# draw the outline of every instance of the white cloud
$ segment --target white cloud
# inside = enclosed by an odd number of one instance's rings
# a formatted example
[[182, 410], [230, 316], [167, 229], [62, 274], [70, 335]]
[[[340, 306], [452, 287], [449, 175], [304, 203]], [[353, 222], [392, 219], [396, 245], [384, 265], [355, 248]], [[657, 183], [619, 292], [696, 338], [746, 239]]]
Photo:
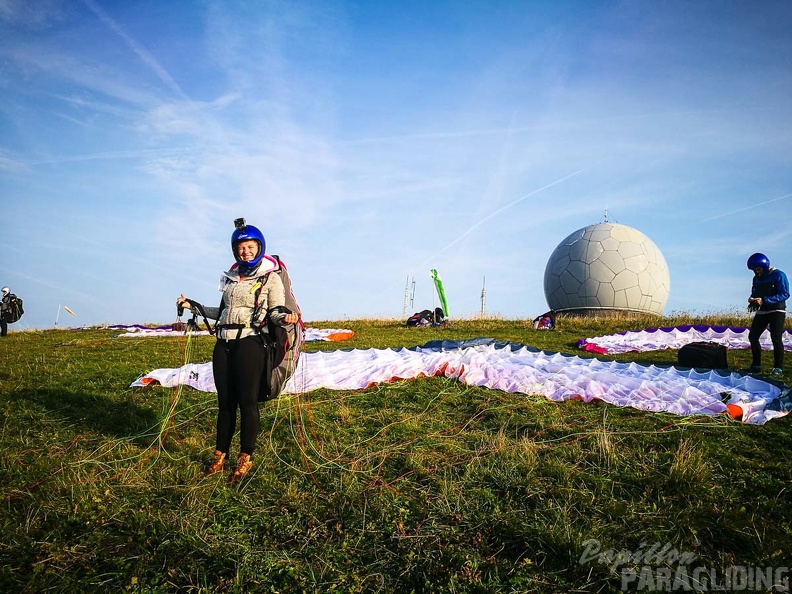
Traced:
[[15, 26], [36, 29], [46, 28], [53, 22], [61, 19], [65, 16], [62, 2], [58, 0], [37, 0], [33, 3], [29, 0], [0, 0], [0, 20]]

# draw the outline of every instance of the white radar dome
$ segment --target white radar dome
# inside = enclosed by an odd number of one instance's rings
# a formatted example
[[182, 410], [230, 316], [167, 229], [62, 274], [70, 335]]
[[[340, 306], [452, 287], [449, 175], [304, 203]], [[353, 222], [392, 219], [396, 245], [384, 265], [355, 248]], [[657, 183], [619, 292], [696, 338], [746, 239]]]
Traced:
[[547, 262], [544, 277], [544, 292], [549, 307], [558, 312], [585, 315], [595, 315], [618, 311], [661, 315], [669, 297], [670, 277], [666, 262], [659, 248], [647, 237], [636, 229], [620, 224], [606, 222], [587, 226], [572, 233], [557, 246]]

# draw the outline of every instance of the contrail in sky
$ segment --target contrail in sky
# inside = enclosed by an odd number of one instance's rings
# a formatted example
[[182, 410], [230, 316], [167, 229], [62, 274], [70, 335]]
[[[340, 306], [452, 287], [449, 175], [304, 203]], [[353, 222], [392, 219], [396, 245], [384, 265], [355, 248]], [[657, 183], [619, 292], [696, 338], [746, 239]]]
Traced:
[[122, 38], [130, 48], [146, 65], [150, 67], [162, 82], [183, 99], [188, 99], [179, 86], [165, 69], [159, 63], [153, 55], [132, 38], [100, 7], [92, 0], [83, 0], [83, 3], [111, 30]]
[[447, 245], [419, 265], [420, 268], [427, 265], [431, 262], [439, 255], [460, 241], [486, 222], [500, 213], [524, 200], [541, 192], [547, 189], [563, 182], [585, 171], [585, 169], [582, 169], [565, 176], [527, 194], [496, 210], [476, 223]]
[[706, 222], [714, 220], [743, 212], [792, 197], [792, 193], [788, 193], [788, 194], [763, 202], [745, 207], [735, 210], [704, 219], [700, 222]]

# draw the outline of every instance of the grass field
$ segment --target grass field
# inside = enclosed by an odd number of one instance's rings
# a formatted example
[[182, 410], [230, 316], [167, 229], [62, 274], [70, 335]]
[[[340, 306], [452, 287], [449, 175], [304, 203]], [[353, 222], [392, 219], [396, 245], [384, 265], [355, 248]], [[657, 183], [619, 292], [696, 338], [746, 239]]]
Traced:
[[[212, 337], [117, 339], [109, 329], [14, 332], [0, 341], [1, 479], [0, 592], [617, 592], [630, 571], [652, 570], [627, 589], [662, 590], [682, 561], [689, 569], [706, 568], [704, 578], [734, 575], [734, 567], [771, 569], [773, 580], [792, 564], [792, 418], [786, 417], [753, 427], [724, 417], [683, 417], [581, 402], [553, 403], [541, 398], [466, 386], [448, 378], [424, 378], [346, 392], [320, 390], [262, 404], [262, 428], [253, 473], [238, 486], [202, 473], [214, 447], [215, 395], [190, 389], [130, 388], [130, 383], [149, 370], [211, 360]], [[352, 328], [356, 337], [344, 343], [309, 343], [306, 350], [414, 346], [439, 338], [459, 339], [484, 336], [577, 355], [576, 340], [625, 330], [693, 323], [745, 326], [747, 318], [678, 316], [664, 319], [562, 319], [556, 331], [535, 331], [527, 320], [467, 320], [442, 328], [405, 328], [400, 321], [311, 322], [311, 327]], [[676, 350], [613, 356], [626, 362], [674, 364]], [[729, 366], [736, 370], [749, 364], [749, 352], [730, 350]], [[752, 590], [759, 577], [751, 568]]]

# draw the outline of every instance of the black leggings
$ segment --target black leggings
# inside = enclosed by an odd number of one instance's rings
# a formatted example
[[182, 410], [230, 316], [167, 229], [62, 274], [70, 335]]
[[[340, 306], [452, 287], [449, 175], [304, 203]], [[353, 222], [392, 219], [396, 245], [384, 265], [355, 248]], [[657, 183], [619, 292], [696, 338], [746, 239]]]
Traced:
[[260, 424], [258, 397], [265, 366], [265, 348], [259, 336], [251, 336], [237, 340], [216, 340], [213, 356], [213, 372], [218, 398], [218, 408], [216, 442], [216, 449], [228, 454], [236, 426], [237, 407], [240, 412], [240, 452], [253, 455]]
[[760, 344], [759, 339], [765, 329], [769, 327], [770, 334], [773, 346], [774, 368], [783, 368], [784, 354], [783, 336], [785, 319], [785, 312], [781, 311], [764, 314], [757, 313], [754, 317], [749, 333], [749, 340], [751, 348], [752, 358], [752, 365], [757, 366], [761, 366], [761, 354], [762, 350]]

